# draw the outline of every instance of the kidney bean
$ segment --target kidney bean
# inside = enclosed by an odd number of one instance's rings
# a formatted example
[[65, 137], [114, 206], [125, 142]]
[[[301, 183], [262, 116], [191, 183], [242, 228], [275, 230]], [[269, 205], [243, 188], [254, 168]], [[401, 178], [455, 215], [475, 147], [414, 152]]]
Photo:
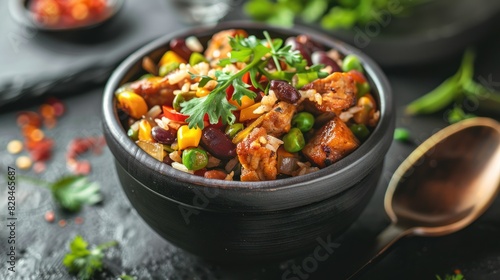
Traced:
[[322, 64], [326, 66], [330, 66], [332, 68], [332, 72], [342, 72], [342, 71], [339, 65], [323, 51], [316, 51], [311, 56], [313, 65], [314, 64]]
[[180, 38], [177, 38], [170, 41], [170, 49], [176, 53], [184, 59], [184, 60], [189, 61], [189, 59], [192, 53], [192, 51], [186, 44], [185, 40]]
[[203, 131], [201, 140], [200, 144], [211, 154], [217, 158], [222, 159], [226, 159], [231, 158], [236, 156], [236, 146], [226, 134], [220, 130], [214, 127], [206, 127]]
[[308, 65], [312, 65], [311, 56], [311, 51], [304, 45], [299, 42], [298, 42], [296, 37], [290, 37], [285, 41], [285, 45], [291, 45], [291, 48], [300, 52], [300, 53], [303, 57], [308, 63]]
[[203, 176], [206, 178], [211, 179], [218, 179], [223, 180], [225, 179], [227, 175], [224, 171], [218, 170], [209, 170], [205, 172]]
[[318, 51], [322, 51], [324, 50], [323, 46], [313, 40], [307, 35], [301, 34], [303, 35], [298, 35], [296, 39], [297, 41], [298, 42], [302, 44], [312, 52]]
[[151, 133], [153, 137], [153, 139], [159, 143], [164, 144], [170, 145], [175, 142], [176, 137], [176, 133], [174, 133], [170, 130], [166, 130], [158, 126], [156, 126], [152, 128]]
[[301, 95], [300, 94], [292, 85], [285, 81], [276, 80], [272, 80], [270, 83], [270, 89], [273, 90], [276, 95], [277, 99], [281, 101], [285, 101], [289, 103], [295, 103], [300, 100]]

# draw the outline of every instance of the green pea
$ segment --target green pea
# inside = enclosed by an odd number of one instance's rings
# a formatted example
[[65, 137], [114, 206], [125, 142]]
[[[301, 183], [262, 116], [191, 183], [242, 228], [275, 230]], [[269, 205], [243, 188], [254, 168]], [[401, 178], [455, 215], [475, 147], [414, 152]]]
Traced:
[[283, 137], [284, 145], [284, 149], [288, 152], [295, 153], [293, 152], [298, 152], [304, 148], [305, 144], [305, 140], [303, 135], [299, 128], [293, 128]]
[[182, 163], [186, 166], [188, 170], [198, 170], [204, 168], [208, 163], [208, 157], [207, 153], [203, 150], [199, 148], [188, 148], [183, 151], [182, 156]]
[[177, 69], [180, 65], [180, 63], [175, 61], [173, 61], [168, 63], [167, 63], [161, 66], [159, 70], [159, 76], [165, 76], [169, 73]]
[[197, 64], [201, 62], [207, 62], [207, 59], [201, 54], [197, 52], [193, 52], [190, 57], [189, 60], [189, 64], [192, 66]]
[[139, 80], [147, 79], [153, 77], [154, 77], [154, 75], [149, 73], [147, 74], [145, 74], [140, 77]]
[[294, 127], [298, 128], [301, 132], [305, 132], [309, 131], [313, 127], [315, 120], [314, 116], [311, 113], [307, 112], [300, 112], [293, 117], [291, 123]]
[[410, 133], [407, 129], [403, 128], [396, 128], [394, 132], [394, 140], [400, 141], [402, 142], [406, 142], [410, 140]]
[[366, 126], [367, 125], [361, 124], [354, 124], [350, 126], [350, 129], [356, 137], [357, 138], [361, 141], [363, 141], [367, 139], [370, 134], [370, 132]]
[[234, 124], [227, 126], [225, 132], [230, 138], [234, 138], [235, 135], [240, 131], [244, 129], [244, 125], [241, 123], [234, 123]]
[[132, 140], [135, 141], [139, 140], [138, 139], [138, 130], [135, 130], [131, 128], [129, 128], [127, 132], [128, 137]]
[[370, 85], [366, 82], [362, 83], [356, 83], [357, 89], [357, 96], [358, 98], [363, 96], [371, 90]]
[[351, 55], [347, 55], [343, 60], [342, 66], [342, 70], [345, 72], [347, 72], [351, 70], [356, 70], [360, 72], [363, 72], [363, 68], [360, 62], [358, 57], [355, 55], [349, 54]]

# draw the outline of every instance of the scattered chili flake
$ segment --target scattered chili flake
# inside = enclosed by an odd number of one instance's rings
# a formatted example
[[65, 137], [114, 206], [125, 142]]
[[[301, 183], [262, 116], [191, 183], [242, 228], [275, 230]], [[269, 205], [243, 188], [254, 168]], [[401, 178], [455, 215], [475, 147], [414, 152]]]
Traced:
[[39, 174], [40, 173], [44, 172], [46, 169], [46, 165], [45, 163], [41, 161], [38, 161], [34, 163], [33, 168], [34, 172]]
[[58, 221], [58, 225], [63, 228], [64, 227], [68, 224], [67, 223], [65, 219], [62, 219]]
[[49, 160], [52, 154], [52, 149], [54, 145], [54, 141], [51, 139], [44, 139], [40, 141], [26, 141], [25, 144], [26, 148], [28, 151], [33, 161], [44, 161]]
[[12, 154], [16, 154], [20, 153], [23, 149], [23, 145], [21, 141], [17, 140], [11, 140], [7, 145], [7, 151]]
[[43, 118], [53, 118], [55, 114], [55, 110], [54, 110], [53, 106], [52, 106], [48, 104], [42, 104], [40, 107], [40, 113]]
[[65, 108], [62, 102], [57, 101], [53, 103], [52, 104], [52, 108], [53, 106], [55, 116], [58, 117], [62, 116], [63, 115], [65, 111]]
[[45, 213], [44, 217], [47, 222], [52, 223], [55, 221], [55, 215], [53, 211], [51, 210], [50, 210]]
[[57, 119], [53, 117], [51, 118], [46, 118], [43, 120], [44, 126], [48, 129], [52, 129], [56, 126], [57, 122]]
[[31, 140], [38, 142], [44, 139], [45, 135], [42, 130], [38, 129], [35, 129], [31, 131], [28, 137]]
[[19, 169], [26, 170], [30, 168], [31, 168], [32, 164], [32, 160], [27, 156], [21, 156], [16, 159], [16, 165]]
[[75, 138], [69, 143], [66, 155], [67, 166], [69, 170], [75, 174], [85, 175], [91, 172], [91, 164], [87, 161], [80, 161], [76, 158], [79, 156], [90, 150], [91, 150], [95, 153], [100, 153], [102, 148], [105, 144], [104, 136], [99, 136], [97, 137]]
[[74, 222], [76, 223], [74, 224], [82, 224], [83, 222], [83, 218], [78, 216], [79, 217], [76, 217]]
[[35, 127], [37, 128], [41, 126], [42, 119], [41, 118], [36, 112], [28, 111], [22, 111], [24, 112], [20, 112], [17, 118], [17, 124], [20, 128], [26, 125], [30, 125]]

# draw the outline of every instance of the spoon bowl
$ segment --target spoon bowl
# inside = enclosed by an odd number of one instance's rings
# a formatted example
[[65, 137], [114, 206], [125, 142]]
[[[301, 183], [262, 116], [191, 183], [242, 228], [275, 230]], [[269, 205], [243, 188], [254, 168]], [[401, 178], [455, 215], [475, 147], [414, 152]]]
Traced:
[[500, 125], [497, 121], [487, 118], [471, 118], [449, 126], [436, 133], [424, 142], [403, 161], [392, 177], [385, 195], [384, 203], [385, 209], [392, 222], [388, 227], [379, 234], [373, 246], [368, 253], [369, 258], [349, 279], [356, 277], [361, 273], [390, 247], [400, 239], [406, 236], [440, 236], [450, 234], [466, 227], [484, 213], [495, 199], [500, 189]]
[[404, 228], [410, 228], [412, 234], [422, 236], [436, 236], [445, 235], [460, 230], [474, 221], [488, 208], [495, 198], [499, 190], [500, 178], [500, 126], [496, 121], [486, 118], [473, 118], [450, 126], [435, 134], [416, 149], [400, 166], [396, 171], [388, 187], [385, 198], [385, 209], [393, 223], [397, 224]]

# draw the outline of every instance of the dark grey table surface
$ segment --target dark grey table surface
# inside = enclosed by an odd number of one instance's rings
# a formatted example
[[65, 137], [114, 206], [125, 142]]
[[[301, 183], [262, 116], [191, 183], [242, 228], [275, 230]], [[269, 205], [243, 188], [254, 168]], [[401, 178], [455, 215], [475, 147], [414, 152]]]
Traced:
[[[0, 279], [72, 279], [62, 264], [62, 258], [67, 251], [69, 242], [75, 235], [80, 234], [92, 244], [116, 239], [120, 245], [107, 251], [104, 271], [97, 276], [102, 279], [116, 279], [117, 275], [125, 273], [144, 279], [281, 279], [284, 272], [294, 264], [300, 264], [304, 256], [277, 263], [253, 264], [234, 266], [209, 263], [177, 248], [161, 238], [146, 225], [133, 209], [121, 190], [113, 165], [113, 157], [107, 148], [101, 155], [88, 156], [93, 168], [89, 178], [100, 183], [104, 197], [103, 203], [96, 206], [86, 207], [78, 214], [63, 213], [54, 203], [48, 191], [23, 180], [18, 181], [16, 200], [17, 205], [16, 250], [17, 256], [16, 273], [7, 271], [6, 254], [8, 248], [6, 184], [4, 178], [0, 178]], [[347, 269], [342, 260], [364, 253], [363, 246], [371, 241], [388, 223], [383, 207], [383, 198], [387, 184], [393, 172], [406, 156], [421, 142], [433, 133], [446, 125], [443, 113], [422, 117], [408, 117], [403, 114], [403, 106], [428, 91], [455, 72], [461, 57], [454, 55], [447, 59], [412, 67], [384, 68], [393, 88], [397, 109], [397, 126], [410, 129], [414, 143], [394, 142], [386, 157], [383, 175], [371, 202], [358, 220], [345, 234], [335, 241], [341, 246], [324, 262], [319, 263], [317, 270], [307, 275], [307, 279], [336, 279]], [[500, 279], [500, 199], [497, 199], [491, 208], [476, 222], [464, 230], [445, 237], [431, 238], [409, 238], [400, 242], [382, 259], [368, 270], [360, 279], [435, 279], [436, 274], [442, 275], [451, 273], [456, 269], [460, 269], [468, 279]], [[70, 172], [65, 167], [65, 152], [69, 141], [76, 137], [96, 136], [101, 135], [101, 94], [103, 89], [102, 85], [64, 94], [62, 98], [67, 110], [55, 129], [45, 132], [56, 141], [55, 152], [44, 173], [36, 174], [32, 171], [18, 171], [18, 173], [50, 181]], [[14, 164], [16, 157], [7, 153], [5, 147], [10, 140], [22, 138], [15, 121], [19, 110], [38, 110], [40, 99], [29, 100], [4, 107], [0, 114], [0, 155], [2, 172]], [[483, 77], [499, 90], [500, 74], [500, 39], [494, 31], [477, 43], [476, 78]], [[20, 54], [36, 57], [45, 55], [33, 51], [49, 41], [54, 45], [57, 40], [48, 35], [35, 35], [24, 43], [26, 52]], [[158, 0], [151, 0], [145, 7], [158, 7], [153, 13], [160, 25], [176, 21], [161, 14], [172, 12]], [[55, 210], [56, 220], [65, 219], [69, 222], [64, 228], [44, 220], [44, 213], [49, 210]], [[17, 63], [7, 52], [1, 52], [0, 60], [16, 69], [23, 69]], [[146, 41], [165, 32], [159, 28], [141, 37]], [[20, 30], [16, 25], [10, 23], [1, 26], [8, 28], [4, 34], [11, 34]], [[43, 59], [32, 66], [44, 73]], [[112, 54], [117, 58], [127, 54], [127, 49]], [[141, 42], [131, 43], [127, 41], [129, 52]], [[77, 216], [83, 217], [83, 224], [74, 223]], [[130, 22], [140, 21], [142, 18], [130, 18]], [[181, 27], [175, 24], [164, 30]], [[0, 15], [7, 16], [2, 6]], [[124, 14], [131, 11], [125, 6]]]

